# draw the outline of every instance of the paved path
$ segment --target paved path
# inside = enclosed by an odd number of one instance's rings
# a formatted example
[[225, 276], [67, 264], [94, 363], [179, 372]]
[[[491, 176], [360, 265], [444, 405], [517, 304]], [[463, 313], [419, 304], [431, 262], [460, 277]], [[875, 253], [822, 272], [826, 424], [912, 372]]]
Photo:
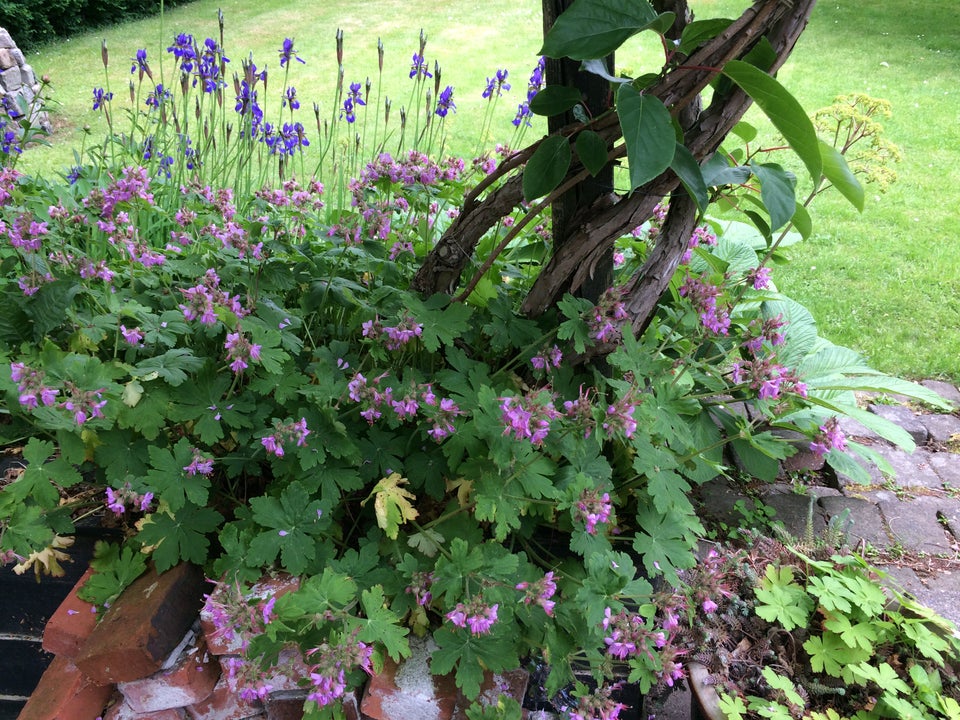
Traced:
[[[918, 447], [911, 455], [899, 449], [859, 423], [847, 420], [840, 423], [849, 439], [869, 447], [888, 462], [895, 474], [887, 477], [874, 465], [864, 465], [870, 475], [869, 484], [854, 484], [848, 476], [830, 478], [799, 492], [788, 479], [790, 470], [801, 470], [813, 460], [812, 455], [802, 452], [787, 461], [781, 482], [763, 487], [758, 492], [764, 503], [776, 510], [775, 517], [792, 536], [803, 537], [812, 520], [814, 532], [821, 532], [831, 520], [845, 521], [850, 544], [867, 555], [869, 561], [888, 573], [890, 580], [921, 602], [960, 625], [960, 389], [945, 382], [929, 381], [922, 383], [955, 405], [953, 414], [923, 412], [908, 404], [870, 404], [868, 410], [895, 423], [910, 433]], [[699, 488], [704, 514], [733, 526], [743, 524], [743, 515], [733, 507], [747, 496], [726, 481], [717, 479]], [[689, 720], [689, 694], [675, 692], [665, 708], [656, 714], [657, 720]]]

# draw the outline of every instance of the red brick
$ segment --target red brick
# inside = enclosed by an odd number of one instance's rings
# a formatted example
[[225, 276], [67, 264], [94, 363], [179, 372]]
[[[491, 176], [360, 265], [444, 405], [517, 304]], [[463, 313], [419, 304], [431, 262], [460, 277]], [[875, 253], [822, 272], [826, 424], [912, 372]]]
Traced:
[[188, 716], [193, 720], [241, 720], [261, 715], [263, 710], [263, 705], [258, 701], [247, 702], [243, 699], [223, 674], [211, 694], [204, 700], [186, 708]]
[[[236, 602], [235, 597], [238, 591], [237, 587], [221, 579], [210, 594], [201, 611], [201, 627], [206, 637], [209, 651], [216, 655], [233, 655], [242, 653], [246, 638], [228, 628], [218, 630], [214, 622], [215, 614], [213, 608], [219, 604], [229, 605]], [[273, 576], [264, 576], [245, 593], [245, 599], [267, 600], [272, 596], [277, 597], [298, 589], [300, 584], [299, 578], [283, 573]]]
[[[304, 714], [304, 703], [309, 693], [307, 689], [300, 690], [276, 692], [269, 695], [265, 702], [267, 720], [301, 720]], [[342, 697], [342, 704], [345, 720], [361, 720], [358, 697], [354, 691], [349, 691]]]
[[21, 711], [18, 720], [93, 720], [100, 716], [113, 691], [112, 685], [98, 685], [83, 675], [67, 657], [56, 657], [44, 673], [32, 695]]
[[152, 568], [129, 586], [104, 616], [85, 643], [76, 661], [77, 667], [95, 681], [102, 683], [126, 682], [142, 678], [157, 672], [193, 623], [202, 604], [204, 580], [200, 567], [187, 563], [183, 563], [159, 575]]
[[92, 575], [94, 571], [91, 567], [84, 574], [48, 621], [43, 632], [42, 646], [47, 652], [73, 660], [77, 657], [83, 644], [92, 632], [97, 623], [97, 616], [93, 605], [79, 599], [77, 592]]
[[184, 707], [202, 701], [210, 695], [220, 677], [220, 664], [214, 656], [207, 652], [204, 640], [201, 636], [197, 644], [187, 647], [170, 668], [162, 670], [146, 678], [118, 684], [118, 688], [123, 694], [128, 704], [136, 711], [143, 713]]
[[303, 706], [308, 694], [308, 690], [299, 690], [295, 691], [286, 691], [271, 693], [264, 703], [268, 720], [301, 720], [304, 714]]
[[120, 696], [115, 704], [108, 708], [103, 717], [104, 720], [185, 720], [185, 712], [182, 708], [168, 709], [153, 712], [139, 713], [136, 711]]
[[[513, 671], [498, 673], [485, 672], [478, 699], [482, 705], [495, 705], [501, 695], [507, 695], [522, 704], [529, 680], [529, 673], [521, 668]], [[458, 693], [458, 704], [453, 716], [453, 720], [467, 720], [466, 710], [470, 707], [470, 702], [464, 697], [462, 693]]]
[[412, 655], [399, 666], [387, 657], [382, 672], [373, 675], [367, 685], [360, 708], [361, 712], [373, 720], [405, 720], [409, 718], [420, 720], [451, 720], [456, 709], [458, 693], [453, 675], [433, 676], [429, 669], [429, 655], [436, 647], [430, 640], [423, 642], [411, 640]]

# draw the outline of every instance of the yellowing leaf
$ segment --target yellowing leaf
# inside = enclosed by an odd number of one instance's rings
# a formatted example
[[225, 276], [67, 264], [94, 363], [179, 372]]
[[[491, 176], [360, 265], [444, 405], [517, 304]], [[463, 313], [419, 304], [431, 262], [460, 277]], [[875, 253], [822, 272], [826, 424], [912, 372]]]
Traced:
[[473, 488], [473, 482], [462, 477], [455, 480], [446, 480], [446, 491], [450, 492], [455, 489], [457, 492], [457, 500], [460, 508], [466, 508], [470, 503], [470, 498]]
[[68, 554], [60, 551], [71, 546], [74, 542], [73, 537], [54, 536], [53, 540], [49, 546], [40, 551], [34, 552], [22, 562], [12, 568], [16, 574], [21, 575], [32, 567], [38, 580], [44, 574], [56, 577], [61, 577], [66, 573], [60, 565], [60, 561], [69, 561], [73, 560]]
[[415, 519], [419, 514], [409, 500], [416, 500], [416, 496], [400, 486], [409, 482], [406, 478], [401, 477], [399, 473], [394, 473], [389, 476], [380, 480], [374, 488], [367, 500], [373, 495], [374, 499], [374, 507], [378, 525], [392, 540], [397, 538], [399, 526], [405, 522]]
[[144, 393], [144, 388], [138, 381], [134, 379], [125, 384], [122, 396], [122, 401], [129, 407], [136, 407]]

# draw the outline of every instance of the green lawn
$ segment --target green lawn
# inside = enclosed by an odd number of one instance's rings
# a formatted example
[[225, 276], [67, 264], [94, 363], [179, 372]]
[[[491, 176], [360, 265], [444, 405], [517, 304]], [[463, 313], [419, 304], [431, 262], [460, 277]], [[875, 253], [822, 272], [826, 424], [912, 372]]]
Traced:
[[[825, 196], [814, 204], [815, 236], [790, 251], [793, 263], [777, 273], [778, 286], [811, 308], [826, 338], [862, 351], [876, 368], [911, 378], [942, 377], [960, 381], [960, 244], [952, 224], [960, 199], [960, 106], [956, 81], [960, 52], [953, 0], [837, 0], [818, 4], [809, 27], [780, 78], [810, 111], [829, 104], [838, 93], [861, 92], [891, 101], [894, 115], [886, 124], [888, 138], [904, 150], [897, 183], [883, 196], [868, 186], [866, 210], [860, 215], [839, 197]], [[409, 58], [417, 49], [420, 28], [428, 34], [427, 59], [442, 66], [442, 85], [454, 85], [458, 113], [449, 117], [452, 149], [468, 154], [476, 147], [485, 103], [479, 96], [487, 78], [499, 67], [509, 68], [514, 89], [500, 101], [488, 141], [509, 140], [514, 130], [510, 122], [536, 58], [541, 23], [538, 2], [494, 0], [481, 4], [460, 0], [432, 4], [421, 0], [361, 0], [348, 4], [258, 2], [200, 0], [157, 19], [135, 22], [48, 47], [28, 58], [38, 72], [51, 75], [56, 91], [55, 120], [59, 129], [52, 148], [30, 152], [23, 168], [49, 174], [72, 160], [71, 148], [83, 142], [83, 125], [90, 125], [96, 138], [104, 129], [103, 119], [91, 111], [91, 87], [104, 85], [99, 39], [106, 37], [111, 56], [110, 85], [117, 94], [126, 93], [131, 59], [138, 47], [147, 47], [155, 69], [175, 32], [189, 32], [200, 38], [217, 35], [216, 9], [222, 6], [226, 19], [226, 45], [234, 70], [251, 51], [257, 64], [270, 67], [272, 90], [283, 87], [276, 53], [284, 37], [293, 36], [306, 65], [295, 64], [290, 74], [311, 120], [310, 103], [318, 100], [326, 116], [336, 76], [334, 33], [339, 26], [345, 33], [345, 82], [376, 80], [376, 49], [379, 36], [386, 47], [384, 90], [396, 107], [409, 101]], [[636, 42], [618, 55], [618, 65], [643, 72], [653, 57], [650, 43]], [[701, 15], [733, 15], [747, 3], [730, 0], [700, 0]]]

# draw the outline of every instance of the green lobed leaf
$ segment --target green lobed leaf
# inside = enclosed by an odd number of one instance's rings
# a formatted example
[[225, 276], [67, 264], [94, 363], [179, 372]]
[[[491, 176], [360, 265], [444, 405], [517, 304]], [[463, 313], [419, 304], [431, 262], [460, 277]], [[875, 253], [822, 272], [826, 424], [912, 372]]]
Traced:
[[734, 82], [752, 98], [780, 132], [805, 165], [814, 183], [819, 184], [823, 169], [823, 163], [819, 142], [812, 122], [797, 100], [774, 78], [750, 63], [738, 60], [728, 62], [724, 67], [723, 73]]
[[195, 356], [188, 348], [174, 348], [161, 355], [145, 359], [136, 365], [134, 369], [135, 373], [138, 377], [143, 377], [155, 372], [169, 384], [176, 387], [186, 381], [189, 373], [200, 369], [204, 364], [204, 360]]
[[658, 15], [648, 0], [577, 0], [559, 16], [547, 34], [538, 54], [553, 58], [568, 57], [575, 60], [583, 60], [601, 58], [615, 51], [629, 37], [656, 23]]
[[617, 110], [627, 151], [631, 191], [656, 177], [671, 166], [676, 152], [677, 143], [670, 113], [657, 97], [642, 94], [629, 84], [620, 86], [617, 96]]
[[544, 139], [527, 163], [524, 169], [522, 182], [524, 200], [528, 202], [546, 195], [556, 188], [563, 180], [570, 166], [572, 155], [568, 139], [559, 135], [552, 135]]
[[382, 586], [377, 585], [361, 593], [361, 602], [366, 620], [358, 635], [359, 640], [370, 643], [375, 642], [382, 643], [393, 660], [398, 662], [404, 657], [409, 657], [411, 653], [407, 636], [410, 630], [400, 624], [400, 618], [388, 608]]
[[210, 543], [207, 534], [217, 529], [223, 523], [223, 516], [218, 512], [210, 508], [188, 504], [176, 511], [175, 516], [165, 512], [156, 512], [149, 516], [151, 522], [145, 523], [137, 538], [144, 547], [154, 547], [152, 557], [158, 572], [164, 572], [182, 561], [186, 561], [201, 565], [206, 562]]

